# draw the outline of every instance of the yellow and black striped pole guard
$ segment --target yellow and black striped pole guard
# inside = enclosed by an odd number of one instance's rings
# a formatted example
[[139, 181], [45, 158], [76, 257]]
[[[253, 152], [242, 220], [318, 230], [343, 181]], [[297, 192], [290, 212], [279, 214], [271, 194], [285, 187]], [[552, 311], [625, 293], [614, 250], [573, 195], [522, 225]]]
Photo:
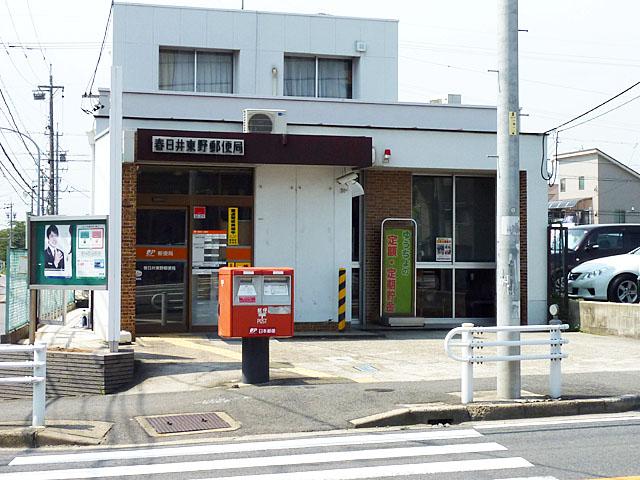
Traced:
[[347, 277], [345, 268], [339, 268], [338, 296], [338, 331], [344, 331], [346, 327], [346, 281]]

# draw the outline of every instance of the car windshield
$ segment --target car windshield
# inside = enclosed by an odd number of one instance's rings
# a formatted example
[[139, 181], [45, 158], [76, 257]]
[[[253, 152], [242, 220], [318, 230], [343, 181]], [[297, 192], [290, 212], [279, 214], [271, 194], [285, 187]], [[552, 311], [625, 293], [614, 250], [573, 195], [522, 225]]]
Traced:
[[580, 242], [584, 237], [588, 230], [584, 229], [576, 229], [572, 228], [568, 230], [568, 237], [567, 248], [570, 250], [576, 250], [576, 249]]

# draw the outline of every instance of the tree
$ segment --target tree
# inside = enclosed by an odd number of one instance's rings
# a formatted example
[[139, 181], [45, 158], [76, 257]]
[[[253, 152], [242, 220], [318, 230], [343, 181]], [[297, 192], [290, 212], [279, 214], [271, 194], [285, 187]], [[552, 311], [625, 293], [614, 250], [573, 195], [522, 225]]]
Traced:
[[[22, 221], [15, 221], [13, 224], [13, 248], [25, 248], [26, 226], [26, 222]], [[10, 228], [0, 229], [0, 260], [6, 261], [7, 257], [7, 252], [9, 244]]]

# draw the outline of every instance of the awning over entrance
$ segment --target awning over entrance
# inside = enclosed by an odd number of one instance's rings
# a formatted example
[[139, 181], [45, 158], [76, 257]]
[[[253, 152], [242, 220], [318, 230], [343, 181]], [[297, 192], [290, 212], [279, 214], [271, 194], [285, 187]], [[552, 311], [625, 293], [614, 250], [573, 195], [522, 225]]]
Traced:
[[585, 200], [585, 198], [579, 198], [575, 199], [557, 200], [548, 202], [548, 210], [557, 209], [562, 209], [575, 208], [580, 201]]
[[205, 132], [138, 129], [136, 138], [135, 159], [152, 161], [245, 164], [317, 165], [355, 167], [369, 167], [372, 162], [372, 139], [368, 137], [276, 134], [217, 132]]

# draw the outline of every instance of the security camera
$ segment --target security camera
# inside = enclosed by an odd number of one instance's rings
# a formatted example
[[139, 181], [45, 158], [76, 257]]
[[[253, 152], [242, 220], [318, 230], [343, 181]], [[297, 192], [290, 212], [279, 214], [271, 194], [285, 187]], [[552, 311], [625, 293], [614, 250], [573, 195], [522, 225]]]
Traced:
[[350, 185], [357, 181], [358, 177], [357, 173], [352, 171], [345, 174], [341, 176], [336, 179], [337, 183], [341, 185]]

